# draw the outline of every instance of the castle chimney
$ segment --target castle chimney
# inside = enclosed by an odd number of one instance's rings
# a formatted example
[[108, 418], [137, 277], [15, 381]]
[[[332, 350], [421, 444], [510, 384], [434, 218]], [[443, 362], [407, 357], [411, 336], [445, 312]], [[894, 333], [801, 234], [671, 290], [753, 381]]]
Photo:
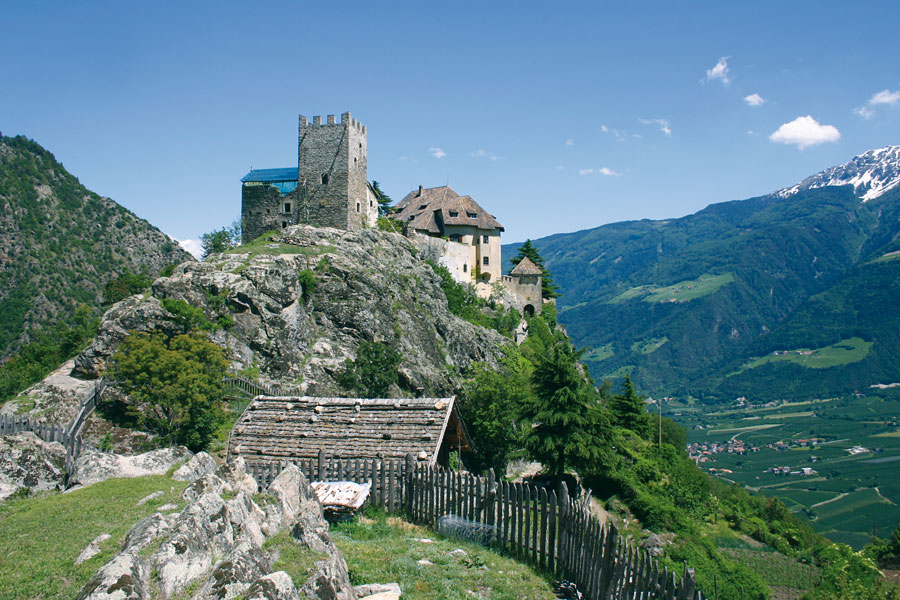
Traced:
[[416, 197], [421, 197], [423, 192], [423, 187], [424, 186], [420, 185], [418, 187], [418, 192]]

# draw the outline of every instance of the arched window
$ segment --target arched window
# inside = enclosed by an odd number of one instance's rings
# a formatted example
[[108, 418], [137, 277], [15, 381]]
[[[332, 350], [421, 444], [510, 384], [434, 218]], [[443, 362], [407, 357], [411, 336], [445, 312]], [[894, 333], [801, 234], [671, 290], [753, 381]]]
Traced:
[[321, 179], [322, 184], [328, 184], [329, 180], [329, 177], [327, 173], [323, 173]]

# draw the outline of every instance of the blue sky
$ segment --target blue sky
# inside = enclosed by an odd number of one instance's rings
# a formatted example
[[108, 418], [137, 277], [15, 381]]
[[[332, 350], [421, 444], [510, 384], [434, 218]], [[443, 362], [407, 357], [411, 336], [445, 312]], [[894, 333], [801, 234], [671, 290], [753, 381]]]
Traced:
[[181, 241], [232, 222], [240, 213], [240, 178], [251, 168], [295, 166], [297, 117], [350, 112], [368, 126], [368, 175], [397, 201], [415, 186], [451, 185], [457, 192], [472, 195], [507, 227], [503, 241], [517, 241], [629, 219], [678, 217], [712, 203], [769, 193], [869, 149], [900, 142], [900, 52], [895, 44], [900, 2], [584, 2], [303, 3], [299, 2], [45, 2], [6, 3], [0, 38], [0, 132], [27, 135], [45, 146], [88, 187], [117, 201]]

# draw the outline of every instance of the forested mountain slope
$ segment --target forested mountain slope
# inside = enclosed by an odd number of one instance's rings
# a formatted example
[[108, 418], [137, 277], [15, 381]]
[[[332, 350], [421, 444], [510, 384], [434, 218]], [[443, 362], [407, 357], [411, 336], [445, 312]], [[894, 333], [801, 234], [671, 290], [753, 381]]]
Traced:
[[[717, 204], [680, 219], [616, 223], [589, 230], [547, 237], [534, 242], [565, 294], [559, 300], [559, 316], [578, 345], [592, 348], [585, 356], [594, 378], [617, 378], [631, 372], [639, 388], [657, 394], [689, 394], [714, 400], [752, 393], [768, 397], [799, 396], [878, 383], [900, 368], [900, 341], [894, 332], [900, 309], [888, 300], [898, 289], [893, 259], [900, 222], [900, 146], [870, 152], [804, 180], [800, 185], [763, 197]], [[817, 350], [824, 350], [825, 361], [794, 360]], [[771, 360], [775, 350], [801, 352]], [[517, 245], [504, 246], [504, 256], [514, 255]], [[861, 342], [841, 343], [857, 337]]]
[[35, 142], [23, 137], [0, 137], [0, 360], [10, 355], [28, 336], [28, 329], [71, 320], [74, 308], [80, 303], [99, 308], [105, 283], [129, 270], [154, 276], [167, 265], [192, 259], [174, 240], [115, 202], [89, 191], [48, 152]]

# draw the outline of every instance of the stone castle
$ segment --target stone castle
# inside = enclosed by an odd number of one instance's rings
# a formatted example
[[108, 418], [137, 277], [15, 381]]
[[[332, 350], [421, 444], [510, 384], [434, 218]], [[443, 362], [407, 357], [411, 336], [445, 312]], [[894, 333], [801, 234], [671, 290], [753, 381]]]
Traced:
[[[367, 128], [346, 112], [337, 123], [333, 115], [328, 115], [324, 124], [318, 115], [310, 123], [305, 116], [299, 115], [298, 167], [252, 170], [242, 178], [242, 242], [246, 243], [267, 232], [296, 224], [307, 224], [353, 230], [377, 226], [379, 208], [377, 195], [367, 178]], [[470, 196], [461, 196], [448, 186], [429, 188], [419, 187], [403, 197], [389, 217], [430, 257], [446, 267], [457, 281], [473, 285], [480, 296], [494, 298], [527, 314], [540, 313], [542, 305], [540, 268], [526, 258], [508, 275], [502, 275], [501, 240], [502, 225]]]

